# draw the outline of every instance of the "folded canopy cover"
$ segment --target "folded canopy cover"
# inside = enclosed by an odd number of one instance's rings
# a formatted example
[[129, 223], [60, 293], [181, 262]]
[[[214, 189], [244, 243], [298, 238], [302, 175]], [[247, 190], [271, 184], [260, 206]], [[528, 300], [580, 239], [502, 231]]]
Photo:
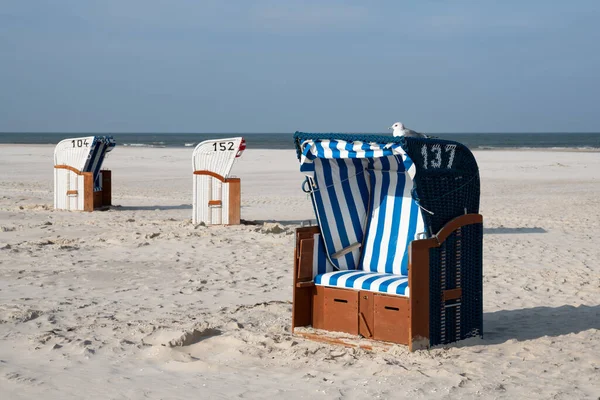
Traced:
[[420, 233], [426, 231], [418, 204], [412, 196], [416, 167], [398, 140], [384, 136], [349, 139], [339, 134], [332, 138], [325, 134], [310, 134], [296, 133], [302, 172], [308, 173], [304, 191], [311, 192], [313, 204], [324, 242], [329, 261], [337, 269], [361, 269], [374, 272], [406, 275], [408, 266], [407, 245]]

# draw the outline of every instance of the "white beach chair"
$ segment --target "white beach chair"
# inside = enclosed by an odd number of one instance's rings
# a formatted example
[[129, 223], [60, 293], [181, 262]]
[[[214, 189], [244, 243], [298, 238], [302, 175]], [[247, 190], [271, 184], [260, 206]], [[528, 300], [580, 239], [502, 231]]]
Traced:
[[54, 154], [54, 208], [58, 210], [89, 211], [100, 208], [111, 206], [111, 171], [101, 169], [106, 154], [114, 148], [115, 142], [111, 136], [90, 136], [85, 137], [65, 139], [56, 146]]
[[229, 177], [231, 169], [236, 158], [240, 157], [246, 146], [243, 136], [225, 139], [210, 140], [199, 143], [194, 150], [192, 159], [193, 167], [193, 224], [204, 223], [208, 225], [234, 225], [240, 223], [241, 194], [240, 179]]

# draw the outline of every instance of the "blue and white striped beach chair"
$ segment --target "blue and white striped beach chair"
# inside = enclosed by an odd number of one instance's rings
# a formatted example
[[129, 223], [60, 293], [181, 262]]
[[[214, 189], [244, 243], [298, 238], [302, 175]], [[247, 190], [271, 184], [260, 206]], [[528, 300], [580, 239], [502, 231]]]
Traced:
[[54, 208], [64, 210], [92, 211], [96, 209], [111, 206], [111, 171], [101, 169], [105, 156], [115, 147], [115, 140], [110, 136], [91, 136], [66, 139], [59, 142], [54, 151]]
[[478, 214], [479, 200], [479, 181], [477, 165], [471, 153], [459, 143], [433, 139], [397, 138], [373, 135], [310, 134], [297, 132], [294, 136], [302, 171], [307, 175], [303, 190], [311, 194], [318, 227], [298, 228], [294, 274], [293, 328], [310, 325], [314, 328], [358, 334], [369, 338], [406, 344], [415, 349], [453, 341], [481, 334], [481, 273], [482, 217]]

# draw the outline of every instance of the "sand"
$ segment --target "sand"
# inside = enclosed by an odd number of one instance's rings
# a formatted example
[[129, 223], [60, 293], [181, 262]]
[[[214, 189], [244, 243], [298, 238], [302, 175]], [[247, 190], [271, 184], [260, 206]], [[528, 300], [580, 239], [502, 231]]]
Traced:
[[197, 227], [191, 224], [191, 149], [116, 148], [104, 165], [113, 171], [113, 208], [105, 212], [83, 213], [52, 210], [53, 187], [52, 146], [0, 145], [0, 399], [111, 399], [284, 398], [288, 399], [515, 398], [597, 399], [600, 395], [600, 250], [600, 153], [524, 151], [477, 151], [482, 177], [482, 213], [485, 219], [484, 268], [484, 338], [410, 354], [403, 345], [369, 351], [316, 343], [290, 335], [293, 230], [304, 220], [314, 219], [309, 199], [299, 188], [302, 181], [293, 150], [247, 150], [234, 167], [234, 174], [242, 178], [242, 218], [253, 224], [230, 227]]

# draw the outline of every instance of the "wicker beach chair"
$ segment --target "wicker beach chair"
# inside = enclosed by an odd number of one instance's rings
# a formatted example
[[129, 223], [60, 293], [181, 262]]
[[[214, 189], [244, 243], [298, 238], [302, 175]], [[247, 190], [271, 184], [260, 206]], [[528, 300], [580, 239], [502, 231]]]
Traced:
[[203, 141], [197, 145], [192, 155], [193, 173], [193, 224], [203, 223], [207, 225], [231, 225], [240, 224], [241, 194], [240, 179], [229, 177], [231, 169], [236, 158], [241, 156], [246, 147], [245, 141], [243, 137]]
[[111, 171], [101, 169], [105, 156], [115, 147], [115, 140], [110, 136], [91, 136], [85, 137], [65, 139], [58, 143], [54, 152], [54, 209], [62, 210], [92, 211], [96, 209], [106, 208], [111, 205]]
[[[407, 138], [371, 135], [316, 134], [296, 132], [294, 138], [301, 169], [307, 175], [303, 190], [311, 194], [318, 226], [297, 228], [296, 233], [292, 329], [314, 339], [325, 331], [338, 331], [377, 340], [408, 345], [411, 351], [482, 335], [482, 217], [479, 213], [479, 176], [477, 164], [471, 152], [459, 143], [436, 139]], [[310, 333], [295, 328], [309, 326], [317, 330]]]

